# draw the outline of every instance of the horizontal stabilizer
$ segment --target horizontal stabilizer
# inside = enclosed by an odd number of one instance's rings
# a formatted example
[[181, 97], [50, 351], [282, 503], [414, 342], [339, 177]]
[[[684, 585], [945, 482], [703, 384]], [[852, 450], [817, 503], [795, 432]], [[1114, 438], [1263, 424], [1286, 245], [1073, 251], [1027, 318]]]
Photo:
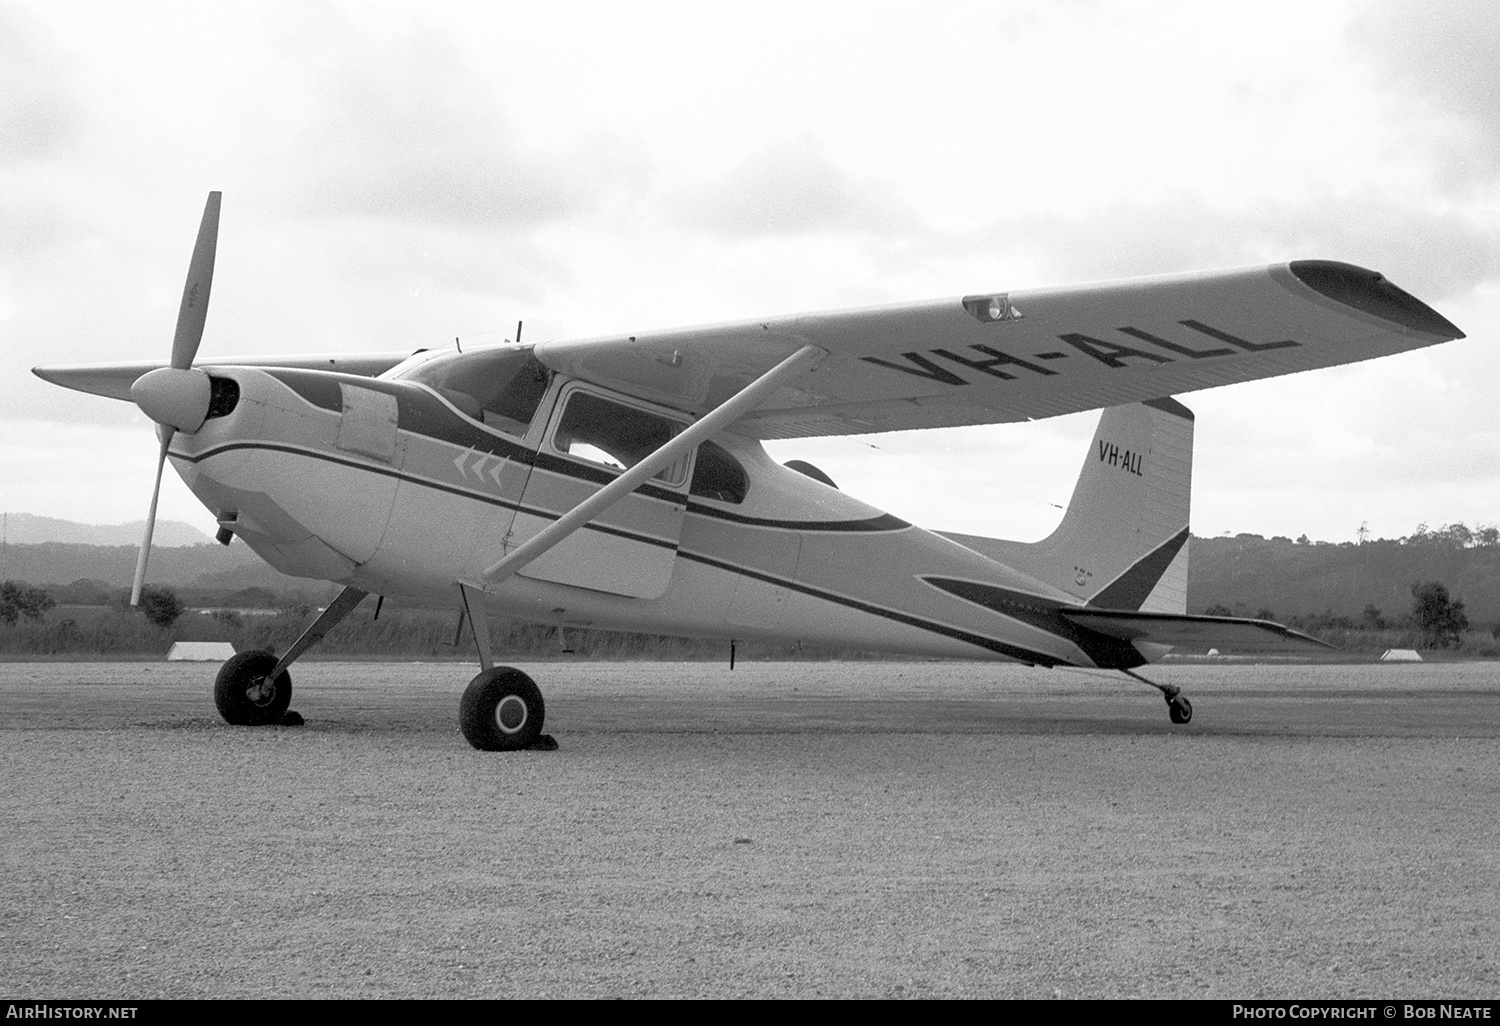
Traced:
[[1066, 607], [1060, 610], [1065, 618], [1082, 628], [1126, 641], [1206, 649], [1211, 648], [1247, 651], [1324, 651], [1335, 647], [1315, 638], [1271, 621], [1217, 616], [1153, 613], [1119, 610], [1104, 610]]

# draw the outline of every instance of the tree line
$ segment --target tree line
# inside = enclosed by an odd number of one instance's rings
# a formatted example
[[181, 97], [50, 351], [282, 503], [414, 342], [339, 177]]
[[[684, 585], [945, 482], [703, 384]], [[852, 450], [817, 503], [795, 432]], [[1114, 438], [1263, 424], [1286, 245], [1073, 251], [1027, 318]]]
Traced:
[[[1294, 615], [1286, 618], [1286, 625], [1314, 634], [1331, 630], [1360, 631], [1412, 630], [1419, 636], [1422, 648], [1445, 648], [1459, 644], [1470, 627], [1463, 600], [1452, 598], [1447, 587], [1440, 582], [1428, 581], [1411, 585], [1412, 605], [1408, 614], [1389, 617], [1372, 603], [1366, 606], [1359, 620], [1333, 613]], [[1234, 616], [1235, 612], [1223, 604], [1215, 604], [1204, 611], [1207, 616]], [[1274, 621], [1278, 619], [1274, 611], [1263, 607], [1253, 614], [1253, 618]], [[1491, 630], [1492, 637], [1500, 641], [1500, 623]]]
[[[243, 612], [230, 608], [190, 610], [171, 588], [144, 588], [139, 609], [130, 607], [124, 589], [107, 604], [78, 606], [55, 603], [45, 590], [17, 582], [5, 582], [0, 588], [0, 623], [0, 656], [44, 657], [83, 654], [160, 658], [172, 641], [228, 641], [239, 651], [255, 649], [282, 650], [309, 625], [317, 609], [298, 592], [281, 597], [274, 608]], [[669, 661], [728, 659], [729, 642], [569, 627], [493, 618], [490, 631], [492, 648], [512, 659], [648, 660]], [[313, 658], [383, 657], [472, 660], [474, 650], [469, 626], [452, 609], [394, 608], [387, 602], [377, 617], [374, 604], [370, 603], [338, 625], [321, 641]], [[738, 643], [737, 653], [740, 660], [841, 659], [889, 658], [878, 653], [791, 643]]]

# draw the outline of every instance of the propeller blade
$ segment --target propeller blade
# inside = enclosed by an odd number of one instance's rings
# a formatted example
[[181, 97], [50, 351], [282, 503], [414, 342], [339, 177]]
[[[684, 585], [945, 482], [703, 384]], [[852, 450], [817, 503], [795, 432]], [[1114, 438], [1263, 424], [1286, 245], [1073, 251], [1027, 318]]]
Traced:
[[209, 193], [184, 288], [174, 339], [170, 366], [177, 369], [186, 369], [191, 367], [203, 334], [212, 281], [215, 260], [221, 193], [214, 191]]
[[169, 444], [175, 432], [170, 426], [162, 425], [158, 430], [161, 437], [161, 444], [153, 492], [137, 563], [130, 601], [132, 608], [139, 605], [154, 529], [160, 487]]

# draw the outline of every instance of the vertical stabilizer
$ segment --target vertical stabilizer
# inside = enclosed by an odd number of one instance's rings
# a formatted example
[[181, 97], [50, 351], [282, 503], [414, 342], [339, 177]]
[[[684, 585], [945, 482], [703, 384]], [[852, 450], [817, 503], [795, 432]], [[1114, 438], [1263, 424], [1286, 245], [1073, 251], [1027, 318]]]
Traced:
[[1054, 566], [1047, 580], [1101, 608], [1185, 613], [1194, 415], [1176, 400], [1165, 399], [1104, 410], [1063, 521], [1052, 535], [1033, 546], [1036, 558]]
[[1185, 613], [1194, 414], [1179, 402], [1169, 398], [1104, 410], [1063, 520], [1049, 538], [1030, 544], [948, 535], [961, 543], [1097, 607], [1163, 613]]

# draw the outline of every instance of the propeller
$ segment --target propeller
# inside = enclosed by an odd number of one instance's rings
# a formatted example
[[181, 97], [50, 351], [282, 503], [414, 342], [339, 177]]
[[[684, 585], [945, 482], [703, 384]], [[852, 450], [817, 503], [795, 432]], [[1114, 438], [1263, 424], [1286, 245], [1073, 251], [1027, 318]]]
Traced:
[[211, 399], [211, 383], [206, 372], [191, 368], [204, 331], [215, 260], [221, 193], [216, 190], [208, 194], [180, 305], [169, 366], [150, 371], [138, 378], [131, 387], [131, 396], [141, 410], [156, 423], [160, 447], [153, 490], [131, 594], [130, 605], [138, 606], [150, 551], [162, 476], [171, 440], [178, 429], [189, 434], [197, 431], [207, 418]]

